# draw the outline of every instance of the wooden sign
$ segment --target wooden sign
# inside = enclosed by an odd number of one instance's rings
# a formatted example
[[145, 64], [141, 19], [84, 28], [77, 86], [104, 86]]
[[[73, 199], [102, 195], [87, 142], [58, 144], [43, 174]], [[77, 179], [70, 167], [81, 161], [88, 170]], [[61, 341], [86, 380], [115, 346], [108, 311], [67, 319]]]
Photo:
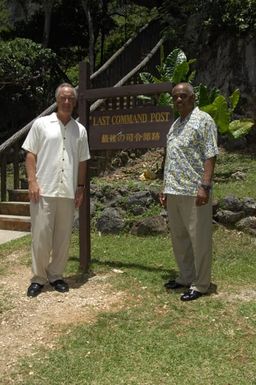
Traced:
[[90, 114], [90, 128], [89, 135], [90, 147], [92, 150], [105, 149], [145, 148], [160, 147], [166, 147], [166, 137], [172, 122], [172, 110], [168, 107], [144, 106], [131, 109], [104, 111], [96, 111]]

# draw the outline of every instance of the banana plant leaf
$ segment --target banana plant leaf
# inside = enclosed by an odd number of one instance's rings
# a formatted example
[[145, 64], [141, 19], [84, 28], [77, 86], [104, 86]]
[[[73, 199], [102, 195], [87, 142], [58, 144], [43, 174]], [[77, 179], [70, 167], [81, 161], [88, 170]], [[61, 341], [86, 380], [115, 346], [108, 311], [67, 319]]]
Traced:
[[187, 75], [189, 71], [189, 63], [184, 61], [176, 66], [173, 73], [172, 82], [175, 84], [182, 82], [180, 81], [185, 81]]
[[159, 79], [151, 74], [147, 72], [141, 72], [143, 73], [139, 73], [139, 75], [144, 84], [155, 84], [163, 82], [163, 80], [161, 79]]
[[223, 134], [228, 132], [230, 119], [230, 113], [228, 107], [227, 102], [224, 96], [220, 95], [221, 96], [217, 96], [213, 103], [209, 105], [200, 107], [200, 109], [210, 114], [214, 120], [218, 128], [220, 133]]
[[154, 79], [153, 75], [147, 72], [143, 72], [139, 73], [140, 78], [143, 82], [145, 84], [149, 84], [154, 83]]
[[251, 119], [242, 119], [240, 120], [233, 120], [229, 125], [229, 129], [228, 131], [231, 136], [236, 139], [240, 138], [240, 137], [245, 135], [248, 134], [251, 129], [254, 125], [254, 121]]
[[207, 86], [200, 84], [197, 91], [198, 95], [198, 104], [199, 108], [203, 107], [211, 104], [209, 92]]
[[187, 58], [185, 54], [181, 49], [177, 48], [178, 49], [175, 49], [167, 56], [165, 61], [166, 69], [167, 74], [170, 79], [172, 79], [176, 68], [178, 65], [184, 62], [187, 62]]
[[157, 105], [162, 106], [171, 106], [171, 107], [173, 106], [172, 99], [171, 95], [168, 93], [163, 93], [159, 95]]
[[229, 98], [230, 102], [231, 102], [231, 106], [232, 112], [234, 111], [239, 101], [240, 97], [240, 93], [239, 89], [236, 89]]

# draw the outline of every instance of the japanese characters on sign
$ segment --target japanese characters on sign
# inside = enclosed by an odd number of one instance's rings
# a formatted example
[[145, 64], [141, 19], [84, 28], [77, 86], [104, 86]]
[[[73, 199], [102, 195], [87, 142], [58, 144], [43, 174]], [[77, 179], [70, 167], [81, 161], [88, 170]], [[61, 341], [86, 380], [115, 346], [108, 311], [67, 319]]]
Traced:
[[112, 149], [135, 148], [164, 147], [166, 144], [166, 136], [170, 126], [172, 118], [171, 109], [167, 107], [155, 107], [139, 107], [131, 109], [110, 111], [99, 111], [95, 112], [90, 115], [90, 147], [93, 149]]

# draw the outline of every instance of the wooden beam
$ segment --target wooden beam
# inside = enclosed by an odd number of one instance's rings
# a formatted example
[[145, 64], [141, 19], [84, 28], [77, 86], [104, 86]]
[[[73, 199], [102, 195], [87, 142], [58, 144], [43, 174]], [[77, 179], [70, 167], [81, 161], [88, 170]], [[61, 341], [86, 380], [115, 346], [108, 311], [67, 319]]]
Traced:
[[159, 94], [165, 92], [171, 93], [172, 85], [169, 81], [164, 83], [156, 84], [138, 84], [119, 87], [112, 87], [93, 89], [88, 89], [80, 94], [81, 99], [93, 100], [103, 98], [108, 98], [124, 96], [128, 96], [145, 95], [143, 94], [150, 95]]

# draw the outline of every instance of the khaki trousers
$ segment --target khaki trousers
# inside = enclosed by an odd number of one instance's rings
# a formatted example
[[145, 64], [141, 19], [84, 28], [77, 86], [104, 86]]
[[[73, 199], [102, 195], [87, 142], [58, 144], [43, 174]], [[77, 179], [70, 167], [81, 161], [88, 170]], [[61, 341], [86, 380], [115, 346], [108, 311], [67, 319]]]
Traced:
[[61, 279], [68, 259], [68, 252], [74, 217], [74, 200], [65, 198], [45, 197], [41, 197], [38, 203], [30, 202], [31, 225], [32, 239], [32, 270], [33, 276], [30, 282], [35, 282], [41, 284], [45, 284], [47, 281], [52, 282], [58, 279]]
[[174, 254], [179, 270], [179, 275], [176, 280], [179, 283], [189, 286], [193, 289], [203, 293], [207, 292], [211, 281], [212, 242], [212, 201], [210, 196], [208, 204], [199, 207], [195, 205], [196, 198], [192, 196], [182, 196], [167, 194], [167, 208], [169, 224]]

